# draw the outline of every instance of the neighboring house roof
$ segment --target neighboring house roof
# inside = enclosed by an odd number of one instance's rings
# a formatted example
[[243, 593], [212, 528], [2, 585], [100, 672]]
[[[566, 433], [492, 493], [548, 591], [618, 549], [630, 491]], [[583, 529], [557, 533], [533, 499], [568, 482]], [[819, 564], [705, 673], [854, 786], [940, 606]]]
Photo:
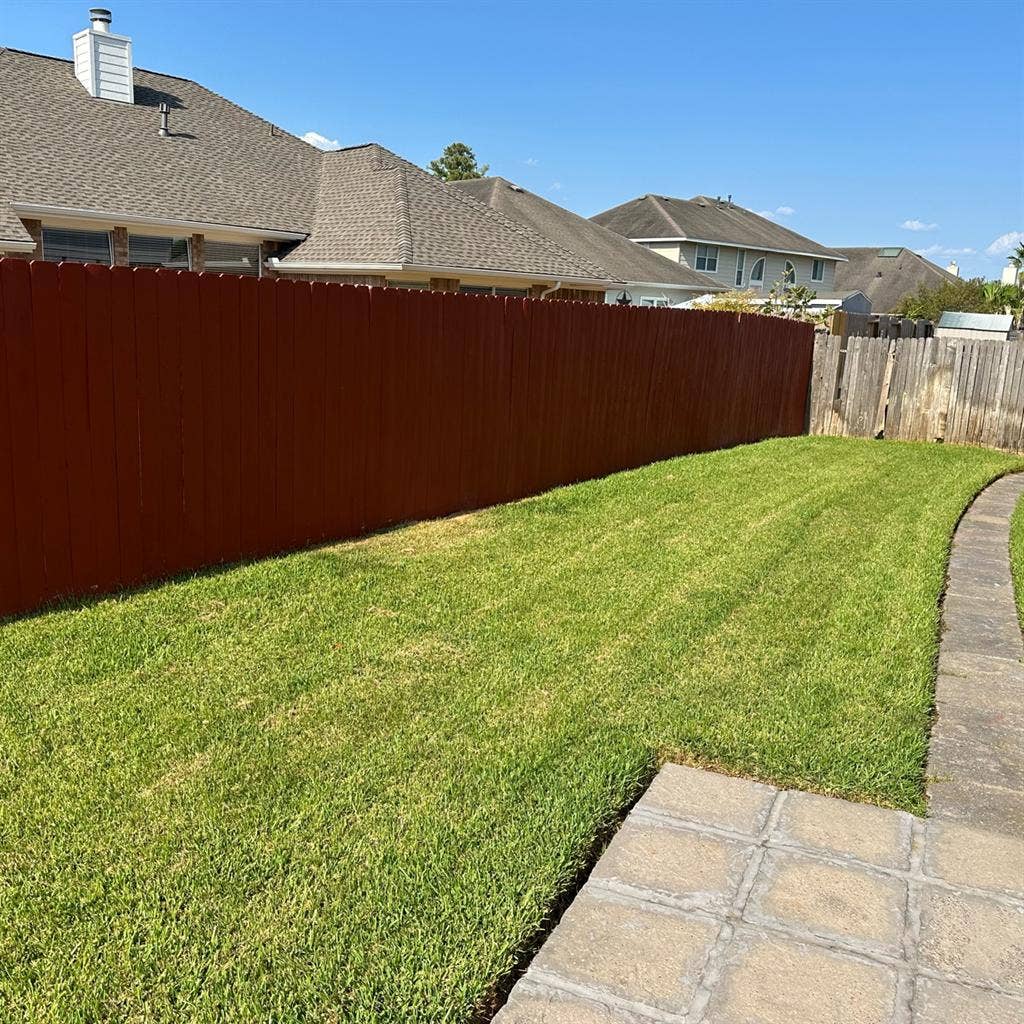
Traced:
[[[12, 202], [141, 215], [145, 217], [304, 233], [312, 221], [319, 177], [320, 151], [192, 81], [136, 68], [134, 72], [134, 104], [95, 99], [77, 81], [72, 61], [4, 49], [0, 51], [0, 132], [0, 207]], [[159, 103], [169, 104], [170, 138], [159, 137]]]
[[947, 282], [956, 282], [958, 278], [906, 247], [848, 247], [842, 250], [848, 261], [836, 265], [834, 284], [836, 288], [859, 289], [871, 299], [873, 311], [880, 313], [892, 313], [904, 297], [917, 291], [920, 286], [934, 287]]
[[[76, 78], [72, 61], [0, 48], [0, 239], [24, 243], [32, 240], [15, 214], [42, 219], [60, 215], [122, 223], [150, 222], [242, 229], [297, 244], [279, 256], [282, 263], [384, 264], [384, 269], [478, 270], [613, 287], [619, 281], [604, 268], [449, 186], [375, 143], [325, 153], [190, 80], [134, 68], [134, 104], [93, 98]], [[170, 106], [170, 137], [159, 136], [161, 102]]]
[[545, 237], [471, 197], [463, 190], [451, 187], [376, 143], [323, 153], [318, 205], [310, 236], [298, 244], [283, 258], [282, 263], [325, 262], [381, 263], [408, 266], [445, 267], [546, 275], [563, 279], [601, 281], [615, 278], [607, 269]]
[[721, 291], [722, 286], [700, 273], [657, 254], [606, 228], [602, 227], [499, 176], [453, 182], [454, 186], [516, 222], [604, 268], [609, 276], [633, 285], [644, 284], [702, 291]]
[[1012, 327], [1013, 319], [1012, 315], [946, 311], [942, 312], [937, 326], [941, 328], [1003, 332], [1009, 332]]
[[646, 240], [673, 239], [724, 244], [743, 248], [813, 256], [838, 260], [845, 259], [842, 253], [828, 248], [777, 223], [732, 203], [704, 196], [695, 196], [691, 200], [647, 194], [593, 216], [590, 220], [629, 238]]

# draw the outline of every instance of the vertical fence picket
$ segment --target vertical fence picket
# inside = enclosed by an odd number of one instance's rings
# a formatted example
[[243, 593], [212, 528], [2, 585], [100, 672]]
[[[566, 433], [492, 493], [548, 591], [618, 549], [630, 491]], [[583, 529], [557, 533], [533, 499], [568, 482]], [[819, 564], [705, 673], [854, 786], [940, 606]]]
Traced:
[[[29, 610], [57, 597], [112, 589], [224, 561], [267, 554], [330, 538], [351, 537], [389, 523], [473, 508], [670, 455], [801, 430], [811, 363], [810, 329], [760, 318], [319, 284], [8, 260], [0, 262], [0, 483], [0, 615]], [[971, 435], [1020, 434], [1020, 366], [981, 358], [957, 365], [954, 390], [968, 395], [974, 405], [953, 427]], [[1007, 411], [994, 414], [979, 398], [998, 379]], [[828, 387], [815, 376], [815, 402]]]

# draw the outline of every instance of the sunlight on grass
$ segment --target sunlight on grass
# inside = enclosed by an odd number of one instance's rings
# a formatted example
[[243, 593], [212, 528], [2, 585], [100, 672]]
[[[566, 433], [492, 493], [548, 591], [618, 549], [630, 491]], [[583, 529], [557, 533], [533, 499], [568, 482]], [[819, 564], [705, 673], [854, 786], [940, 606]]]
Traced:
[[941, 589], [950, 533], [963, 507], [987, 481], [1019, 463], [1000, 453], [938, 446], [801, 437], [679, 459], [485, 511], [241, 567], [8, 624], [0, 629], [0, 1004], [10, 1019], [41, 1021], [468, 1021], [588, 857], [594, 839], [620, 812], [665, 754], [794, 786], [920, 811]]

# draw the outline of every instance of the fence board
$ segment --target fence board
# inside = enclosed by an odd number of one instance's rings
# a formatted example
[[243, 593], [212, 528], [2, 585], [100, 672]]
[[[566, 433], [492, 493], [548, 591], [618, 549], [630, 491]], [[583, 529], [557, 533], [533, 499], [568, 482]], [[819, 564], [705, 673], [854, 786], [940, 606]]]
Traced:
[[[841, 338], [834, 336], [815, 340], [810, 403], [810, 433], [868, 437], [878, 435], [901, 440], [943, 440], [950, 443], [983, 445], [1017, 451], [1024, 450], [1024, 346], [1017, 342], [1007, 342], [907, 337], [887, 341], [881, 338]], [[838, 358], [841, 344], [847, 346], [845, 359]], [[872, 401], [876, 403], [874, 415], [867, 414]], [[840, 397], [830, 402], [826, 398], [837, 391]]]
[[[25, 612], [56, 598], [104, 591], [204, 566], [364, 533], [391, 523], [486, 505], [668, 456], [803, 430], [814, 343], [809, 326], [750, 316], [232, 278], [178, 272], [0, 261], [0, 615]], [[971, 379], [1001, 383], [1008, 404], [1020, 385], [1024, 363], [1008, 361]], [[969, 429], [1007, 433], [1007, 419], [986, 414]], [[812, 397], [816, 410], [829, 384], [816, 369]], [[1021, 418], [1015, 405], [1014, 436], [1020, 437]], [[828, 340], [817, 350], [839, 352]]]

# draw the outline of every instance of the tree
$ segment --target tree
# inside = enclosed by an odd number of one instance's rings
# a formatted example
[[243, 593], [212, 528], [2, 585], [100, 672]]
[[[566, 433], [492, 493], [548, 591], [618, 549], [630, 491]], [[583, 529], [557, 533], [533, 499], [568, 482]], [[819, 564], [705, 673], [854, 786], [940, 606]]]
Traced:
[[444, 181], [454, 181], [483, 178], [486, 174], [490, 165], [478, 166], [474, 151], [465, 143], [456, 141], [448, 145], [438, 159], [431, 161], [428, 168], [430, 173]]
[[991, 312], [990, 301], [985, 292], [985, 282], [980, 278], [974, 278], [943, 282], [931, 288], [923, 284], [912, 294], [903, 298], [894, 311], [896, 314], [915, 319], [922, 318], [937, 322], [942, 312], [947, 311], [972, 312]]
[[1014, 251], [1009, 255], [1008, 260], [1013, 266], [1019, 270], [1024, 270], [1024, 242], [1020, 242], [1016, 247]]

